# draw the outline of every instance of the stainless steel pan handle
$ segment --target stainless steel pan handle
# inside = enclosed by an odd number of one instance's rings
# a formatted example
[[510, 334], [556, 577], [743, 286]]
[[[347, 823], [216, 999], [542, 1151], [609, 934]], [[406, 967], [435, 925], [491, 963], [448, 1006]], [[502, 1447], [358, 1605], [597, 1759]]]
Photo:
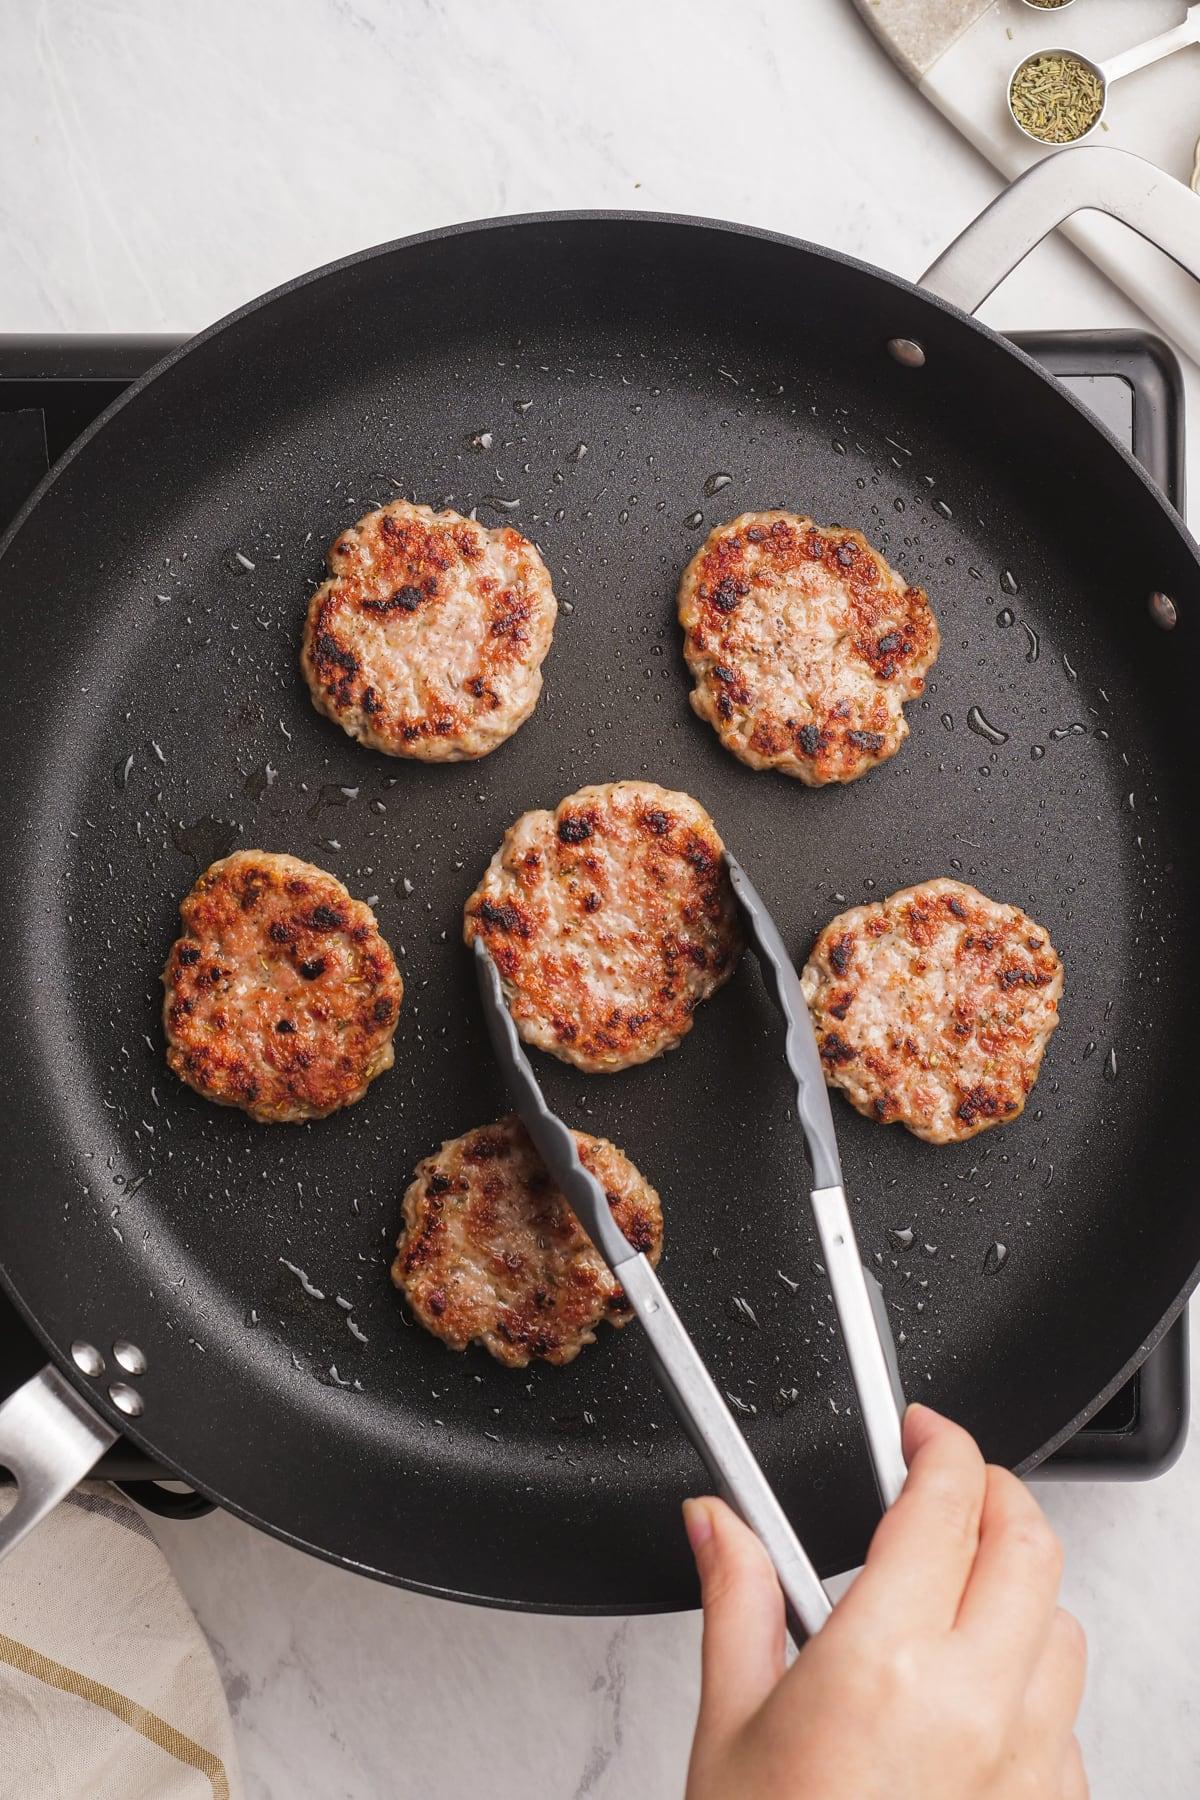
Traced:
[[1080, 210], [1098, 210], [1124, 222], [1200, 281], [1200, 196], [1148, 161], [1128, 151], [1101, 145], [1083, 145], [1048, 156], [1015, 179], [948, 247], [921, 277], [918, 285], [970, 314], [976, 311], [1003, 280], [1048, 233]]
[[16, 1502], [0, 1523], [0, 1561], [90, 1472], [92, 1468], [119, 1435], [86, 1404], [54, 1366], [48, 1365], [0, 1404], [0, 1462], [17, 1480]]

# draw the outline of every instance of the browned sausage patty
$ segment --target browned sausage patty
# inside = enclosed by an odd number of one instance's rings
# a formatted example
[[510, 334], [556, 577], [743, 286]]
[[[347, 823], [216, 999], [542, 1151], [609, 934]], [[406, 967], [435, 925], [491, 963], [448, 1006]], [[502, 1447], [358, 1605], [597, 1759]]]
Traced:
[[465, 910], [464, 939], [484, 938], [496, 963], [518, 1033], [528, 1042], [590, 1072], [615, 1072], [675, 1047], [692, 1027], [694, 1009], [731, 975], [740, 952], [741, 937], [721, 841], [709, 816], [694, 798], [644, 781], [625, 781], [583, 789], [561, 801], [556, 810], [526, 812], [509, 830]]
[[908, 732], [902, 704], [920, 695], [939, 646], [938, 627], [923, 589], [906, 585], [857, 530], [820, 527], [807, 518], [784, 512], [746, 513], [713, 531], [683, 574], [677, 601], [686, 659], [696, 683], [690, 701], [698, 715], [712, 724], [725, 747], [754, 769], [777, 769], [810, 785], [851, 781], [896, 753]]
[[289, 855], [246, 849], [216, 862], [202, 875], [180, 906], [184, 930], [172, 947], [163, 975], [167, 1060], [174, 1073], [209, 1100], [243, 1109], [260, 1122], [299, 1122], [322, 1117], [361, 1098], [373, 1078], [393, 1063], [392, 1038], [403, 993], [402, 980], [369, 906], [353, 899], [333, 875]]
[[1057, 1024], [1064, 971], [1046, 932], [1017, 907], [995, 902], [962, 882], [943, 877], [898, 892], [881, 902], [857, 907], [834, 918], [817, 939], [801, 981], [813, 1018], [828, 1084], [841, 1088], [858, 1111], [886, 1123], [899, 1121], [924, 1140], [938, 1144], [961, 1140], [1020, 1115], [1038, 1075], [1046, 1045]]
[[[511, 1116], [450, 1141], [419, 1164], [403, 1202], [405, 1223], [391, 1275], [423, 1325], [457, 1351], [476, 1341], [508, 1367], [523, 1367], [536, 1357], [561, 1366], [593, 1340], [600, 1320], [623, 1326], [631, 1316], [623, 1291], [554, 1184], [518, 1117]], [[602, 1183], [616, 1222], [629, 1242], [656, 1264], [663, 1244], [660, 1198], [619, 1149], [604, 1139], [573, 1133], [583, 1165]]]
[[542, 687], [541, 665], [551, 643], [557, 607], [548, 572], [535, 547], [512, 527], [487, 528], [456, 513], [398, 501], [371, 513], [339, 536], [328, 554], [330, 577], [312, 596], [305, 625], [301, 662], [315, 705], [354, 738], [388, 754], [439, 762], [480, 758], [506, 740], [532, 713]]

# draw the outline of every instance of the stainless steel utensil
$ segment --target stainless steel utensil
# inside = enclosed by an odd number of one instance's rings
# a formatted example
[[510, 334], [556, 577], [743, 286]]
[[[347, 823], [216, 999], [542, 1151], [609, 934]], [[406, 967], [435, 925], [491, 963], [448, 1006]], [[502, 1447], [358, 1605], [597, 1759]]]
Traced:
[[830, 1102], [809, 1011], [796, 970], [767, 907], [736, 858], [725, 853], [735, 895], [769, 989], [786, 1022], [785, 1055], [796, 1082], [798, 1113], [814, 1178], [810, 1201], [858, 1400], [864, 1434], [883, 1508], [891, 1505], [902, 1488], [907, 1471], [900, 1438], [904, 1401], [893, 1339], [880, 1284], [861, 1261], [846, 1200]]
[[491, 1043], [518, 1111], [552, 1177], [621, 1285], [650, 1343], [656, 1374], [683, 1426], [721, 1493], [754, 1531], [768, 1552], [784, 1595], [792, 1637], [798, 1642], [820, 1630], [832, 1606], [815, 1570], [650, 1263], [628, 1243], [614, 1221], [602, 1187], [580, 1161], [571, 1131], [550, 1109], [522, 1047], [503, 996], [499, 973], [482, 939], [474, 945], [478, 983]]

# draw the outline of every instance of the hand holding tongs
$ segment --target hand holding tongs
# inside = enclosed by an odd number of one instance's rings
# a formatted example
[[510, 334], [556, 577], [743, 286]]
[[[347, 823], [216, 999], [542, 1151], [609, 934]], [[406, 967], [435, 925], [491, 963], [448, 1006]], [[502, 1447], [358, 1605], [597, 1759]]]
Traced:
[[614, 1221], [602, 1187], [580, 1161], [571, 1131], [548, 1107], [522, 1047], [503, 996], [498, 971], [481, 937], [474, 946], [479, 985], [491, 1042], [520, 1115], [551, 1176], [620, 1283], [650, 1343], [656, 1373], [683, 1426], [723, 1495], [758, 1536], [770, 1556], [785, 1599], [792, 1636], [798, 1642], [818, 1631], [831, 1612], [831, 1604], [815, 1570], [646, 1257], [632, 1248]]

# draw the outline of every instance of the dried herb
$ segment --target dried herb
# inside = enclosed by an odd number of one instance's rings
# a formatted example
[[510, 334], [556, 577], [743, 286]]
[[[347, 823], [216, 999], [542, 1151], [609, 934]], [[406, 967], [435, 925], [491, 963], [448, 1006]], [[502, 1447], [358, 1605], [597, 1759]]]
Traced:
[[1017, 69], [1010, 87], [1010, 103], [1018, 124], [1033, 136], [1046, 143], [1063, 144], [1077, 140], [1095, 125], [1104, 105], [1103, 83], [1092, 68], [1074, 56], [1055, 53], [1032, 56]]

